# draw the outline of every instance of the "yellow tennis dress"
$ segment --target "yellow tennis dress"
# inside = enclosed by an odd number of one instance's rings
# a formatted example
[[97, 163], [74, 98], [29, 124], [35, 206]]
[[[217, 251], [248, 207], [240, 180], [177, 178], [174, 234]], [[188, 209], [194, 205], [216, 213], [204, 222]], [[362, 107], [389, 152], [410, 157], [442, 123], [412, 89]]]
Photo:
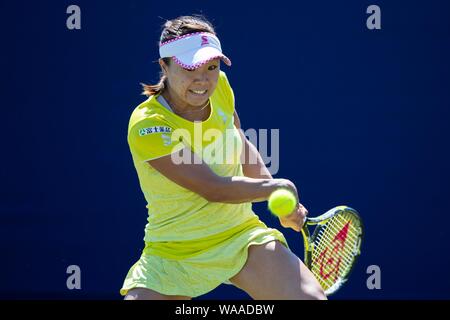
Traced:
[[145, 228], [145, 245], [141, 257], [129, 270], [120, 293], [125, 296], [131, 288], [148, 288], [167, 295], [181, 295], [195, 297], [207, 293], [223, 283], [231, 284], [228, 280], [239, 272], [247, 260], [248, 246], [256, 244], [262, 244], [278, 239], [288, 248], [287, 241], [280, 231], [266, 226], [253, 211], [251, 203], [233, 204], [209, 202], [197, 194], [171, 181], [149, 165], [147, 161], [171, 154], [174, 161], [184, 161], [175, 157], [179, 150], [187, 146], [207, 163], [214, 172], [221, 176], [243, 176], [242, 166], [240, 160], [242, 141], [238, 130], [234, 125], [234, 96], [225, 73], [221, 71], [216, 89], [210, 98], [211, 112], [207, 120], [200, 122], [191, 122], [175, 114], [161, 104], [155, 95], [150, 97], [133, 111], [130, 119], [128, 131], [128, 142], [142, 191], [147, 202], [148, 222]]

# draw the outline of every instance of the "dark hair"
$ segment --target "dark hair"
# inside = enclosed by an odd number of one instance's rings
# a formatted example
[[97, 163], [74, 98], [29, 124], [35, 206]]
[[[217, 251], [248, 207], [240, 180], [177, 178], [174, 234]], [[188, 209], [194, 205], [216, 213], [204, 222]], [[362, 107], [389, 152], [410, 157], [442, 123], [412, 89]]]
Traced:
[[[204, 16], [198, 15], [192, 16], [181, 16], [171, 20], [166, 21], [164, 24], [160, 39], [160, 43], [173, 39], [180, 36], [197, 32], [208, 32], [216, 35], [215, 31], [212, 25]], [[160, 75], [160, 79], [158, 83], [154, 85], [141, 84], [143, 88], [142, 94], [148, 96], [159, 94], [164, 90], [167, 78], [161, 70]], [[171, 58], [167, 57], [162, 59], [168, 66], [171, 62]]]

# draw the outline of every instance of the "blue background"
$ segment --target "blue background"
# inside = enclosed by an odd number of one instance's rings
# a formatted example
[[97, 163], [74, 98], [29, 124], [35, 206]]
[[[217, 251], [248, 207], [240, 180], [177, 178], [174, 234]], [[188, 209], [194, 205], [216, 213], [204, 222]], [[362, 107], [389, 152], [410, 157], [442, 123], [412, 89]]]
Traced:
[[[449, 209], [450, 31], [450, 5], [448, 1], [278, 1], [274, 3], [257, 1], [150, 1], [0, 1], [1, 136], [2, 140], [0, 223], [0, 298], [121, 299], [118, 291], [128, 270], [141, 254], [147, 212], [126, 140], [128, 120], [132, 110], [145, 98], [140, 95], [140, 82], [156, 83], [159, 71], [157, 43], [163, 21], [184, 14], [203, 13], [214, 23], [225, 52], [234, 61], [231, 69], [223, 66], [235, 91], [237, 108], [244, 128], [280, 128], [280, 170], [276, 176], [293, 180], [299, 188], [303, 202], [312, 215], [317, 215], [336, 205], [347, 204], [357, 209], [363, 217], [366, 229], [362, 255], [347, 284], [333, 299], [450, 299], [450, 242], [448, 238]], [[247, 295], [234, 287], [223, 285], [200, 299], [245, 299]], [[380, 5], [382, 30], [368, 30], [366, 8], [372, 4]], [[68, 30], [66, 9], [72, 3], [81, 7], [81, 30]], [[73, 264], [81, 267], [81, 290], [68, 290], [66, 268]], [[377, 264], [381, 269], [381, 290], [368, 290], [366, 268]], [[302, 257], [301, 236], [292, 230], [282, 229], [294, 251]], [[265, 222], [274, 227], [280, 226], [261, 203], [253, 207]]]

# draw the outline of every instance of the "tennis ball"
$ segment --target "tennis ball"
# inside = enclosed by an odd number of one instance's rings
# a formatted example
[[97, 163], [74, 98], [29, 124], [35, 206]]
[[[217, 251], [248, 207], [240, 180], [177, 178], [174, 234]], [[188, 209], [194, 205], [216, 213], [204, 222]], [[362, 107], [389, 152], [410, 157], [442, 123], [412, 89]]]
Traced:
[[271, 194], [268, 200], [268, 207], [271, 212], [276, 216], [280, 217], [288, 215], [293, 212], [296, 206], [297, 202], [295, 195], [291, 191], [284, 189], [278, 189]]

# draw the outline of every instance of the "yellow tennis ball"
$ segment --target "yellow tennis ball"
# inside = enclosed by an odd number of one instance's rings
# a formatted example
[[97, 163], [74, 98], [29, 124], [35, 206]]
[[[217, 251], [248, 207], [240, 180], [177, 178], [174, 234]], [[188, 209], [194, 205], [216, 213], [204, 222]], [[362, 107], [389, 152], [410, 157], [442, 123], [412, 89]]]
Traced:
[[268, 207], [271, 212], [276, 216], [280, 217], [288, 215], [293, 212], [296, 206], [297, 202], [295, 195], [290, 191], [286, 189], [278, 189], [271, 194], [268, 200]]

